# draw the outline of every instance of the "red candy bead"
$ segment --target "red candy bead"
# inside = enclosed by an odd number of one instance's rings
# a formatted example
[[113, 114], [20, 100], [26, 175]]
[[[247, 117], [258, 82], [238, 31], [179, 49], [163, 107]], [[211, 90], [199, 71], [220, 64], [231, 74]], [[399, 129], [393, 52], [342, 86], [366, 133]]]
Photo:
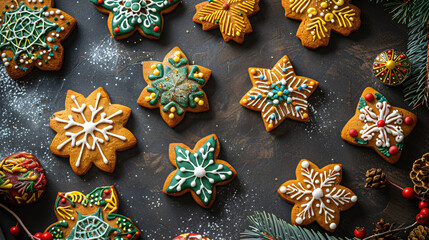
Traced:
[[412, 125], [414, 120], [410, 117], [406, 117], [404, 120], [404, 123], [407, 125]]
[[388, 53], [391, 54], [393, 52], [390, 50], [388, 50]]
[[34, 237], [41, 239], [43, 234], [44, 233], [39, 232], [35, 234], [34, 233]]
[[60, 202], [61, 200], [61, 203], [66, 203], [66, 199], [65, 198], [61, 198]]
[[229, 7], [228, 3], [224, 3], [222, 7], [223, 7], [224, 10], [228, 10], [229, 8]]
[[98, 3], [101, 4], [103, 3], [103, 0], [98, 0]]
[[414, 199], [414, 192], [413, 188], [409, 187], [407, 187], [403, 189], [402, 194], [404, 198], [410, 199]]
[[398, 154], [399, 150], [400, 149], [396, 146], [391, 146], [388, 151], [390, 151], [388, 152], [392, 155], [394, 155]]
[[110, 189], [106, 189], [103, 191], [105, 194], [109, 194], [110, 193]]
[[374, 95], [371, 93], [369, 93], [365, 95], [365, 100], [369, 102], [372, 102], [374, 99]]
[[19, 236], [20, 232], [20, 228], [18, 226], [14, 226], [10, 228], [10, 234], [16, 237]]
[[419, 224], [424, 225], [426, 224], [428, 220], [427, 216], [421, 213], [419, 213], [418, 215], [417, 213], [416, 220]]
[[125, 236], [129, 239], [132, 238], [132, 234], [127, 234], [127, 236]]
[[429, 205], [426, 201], [423, 201], [419, 202], [419, 206], [418, 204], [419, 209], [428, 208], [429, 206]]
[[364, 227], [356, 227], [356, 229], [354, 231], [354, 236], [357, 238], [361, 239], [365, 238], [366, 234], [366, 231]]
[[117, 26], [114, 30], [115, 33], [119, 33], [120, 32], [120, 28], [118, 27]]
[[157, 26], [155, 26], [154, 29], [155, 32], [158, 32], [159, 31], [159, 27]]
[[354, 138], [358, 136], [358, 133], [356, 129], [353, 128], [349, 130], [349, 135]]
[[429, 217], [429, 208], [424, 208], [422, 209], [421, 209], [420, 213], [424, 214], [425, 216]]
[[377, 122], [377, 126], [380, 127], [384, 127], [385, 125], [385, 121], [383, 120], [378, 120]]
[[43, 240], [53, 240], [53, 237], [51, 233], [47, 232], [43, 233], [43, 234], [41, 238]]

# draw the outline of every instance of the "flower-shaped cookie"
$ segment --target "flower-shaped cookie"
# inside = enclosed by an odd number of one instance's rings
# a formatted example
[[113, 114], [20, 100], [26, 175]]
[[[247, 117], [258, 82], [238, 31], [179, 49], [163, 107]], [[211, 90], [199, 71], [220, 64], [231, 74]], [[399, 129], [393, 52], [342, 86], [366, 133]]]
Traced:
[[108, 25], [109, 30], [113, 38], [117, 40], [126, 38], [132, 35], [137, 31], [146, 38], [155, 39], [159, 39], [163, 28], [163, 14], [173, 11], [182, 0], [90, 0], [101, 13], [109, 14]]
[[202, 89], [207, 82], [211, 75], [211, 70], [200, 66], [188, 64], [188, 60], [182, 51], [176, 46], [166, 55], [163, 62], [149, 61], [143, 63], [143, 76], [148, 86], [144, 88], [137, 102], [140, 105], [151, 109], [159, 107], [161, 116], [170, 127], [175, 127], [184, 118], [186, 111], [195, 112], [201, 112], [209, 110], [209, 105], [207, 97], [205, 93]]
[[363, 92], [359, 101], [355, 114], [348, 122], [343, 129], [341, 135], [342, 139], [354, 145], [368, 147], [373, 149], [388, 162], [394, 164], [399, 160], [403, 147], [404, 138], [411, 133], [417, 122], [417, 116], [406, 110], [391, 106], [385, 97], [372, 88], [368, 87]]
[[252, 110], [260, 111], [262, 116], [265, 127], [267, 131], [271, 131], [283, 122], [287, 118], [304, 122], [308, 122], [308, 104], [307, 99], [316, 89], [318, 85], [317, 81], [304, 77], [296, 76], [291, 63], [287, 56], [283, 56], [271, 70], [262, 68], [249, 68], [249, 75], [253, 85], [252, 89], [244, 95], [240, 102], [241, 105]]
[[113, 172], [116, 164], [116, 151], [122, 151], [136, 146], [136, 140], [133, 134], [129, 130], [124, 127], [131, 113], [131, 109], [125, 106], [111, 103], [108, 95], [101, 86], [86, 98], [82, 95], [73, 91], [69, 90], [65, 101], [65, 110], [55, 113], [50, 122], [50, 126], [57, 134], [51, 144], [50, 148], [53, 154], [64, 157], [70, 156], [70, 163], [73, 170], [76, 174], [81, 175], [85, 174], [90, 169], [93, 164], [100, 169], [107, 172]]
[[282, 184], [278, 191], [281, 197], [288, 202], [294, 204], [291, 215], [292, 224], [297, 225], [307, 225], [315, 221], [326, 230], [333, 232], [337, 228], [340, 221], [340, 212], [347, 210], [353, 206], [358, 200], [357, 196], [349, 189], [340, 185], [342, 178], [342, 168], [341, 164], [332, 164], [320, 169], [310, 161], [303, 159], [299, 163], [296, 169], [296, 180], [291, 180]]
[[285, 16], [292, 19], [301, 20], [301, 23], [297, 32], [297, 36], [301, 41], [303, 46], [311, 49], [315, 49], [321, 46], [327, 46], [329, 42], [331, 31], [335, 32], [342, 35], [347, 36], [352, 32], [360, 28], [361, 23], [360, 14], [361, 10], [357, 6], [350, 4], [351, 0], [282, 0], [282, 4], [285, 10]]
[[44, 231], [51, 233], [54, 239], [114, 240], [132, 240], [139, 239], [141, 232], [128, 217], [118, 214], [119, 201], [114, 186], [106, 187], [99, 187], [95, 189], [87, 195], [77, 191], [62, 193], [58, 193], [55, 205], [55, 212], [58, 222], [51, 225]]
[[194, 199], [199, 205], [205, 208], [210, 208], [215, 201], [216, 193], [216, 186], [225, 185], [232, 181], [237, 174], [234, 168], [228, 163], [222, 160], [217, 159], [220, 151], [220, 144], [216, 135], [212, 134], [198, 141], [193, 150], [181, 143], [170, 143], [169, 152], [170, 161], [177, 169], [168, 176], [163, 188], [163, 193], [174, 196], [181, 196], [190, 191]]
[[20, 78], [30, 73], [35, 66], [41, 70], [56, 71], [60, 70], [62, 66], [64, 50], [60, 43], [67, 38], [76, 25], [76, 20], [72, 17], [59, 9], [53, 8], [54, 4], [54, 0], [23, 1], [0, 0], [0, 7], [1, 11], [0, 22], [0, 42], [1, 58], [10, 77], [14, 79]]
[[244, 42], [244, 36], [252, 32], [253, 30], [248, 17], [252, 16], [260, 10], [259, 5], [259, 0], [209, 0], [196, 5], [196, 13], [193, 18], [193, 21], [202, 25], [203, 30], [210, 30], [220, 28], [220, 30], [225, 42], [232, 40], [240, 44]]

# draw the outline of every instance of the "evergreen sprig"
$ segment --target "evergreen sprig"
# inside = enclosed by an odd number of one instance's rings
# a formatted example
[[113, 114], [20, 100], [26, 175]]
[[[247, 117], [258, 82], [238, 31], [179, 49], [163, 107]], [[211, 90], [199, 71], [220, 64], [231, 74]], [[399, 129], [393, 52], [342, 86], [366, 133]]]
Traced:
[[274, 214], [270, 214], [265, 212], [261, 212], [255, 211], [254, 216], [250, 216], [248, 217], [251, 223], [248, 230], [247, 228], [245, 232], [241, 233], [241, 239], [244, 240], [347, 240], [350, 238], [337, 238], [318, 231], [310, 230], [297, 226], [292, 225], [288, 223], [284, 220], [276, 217]]

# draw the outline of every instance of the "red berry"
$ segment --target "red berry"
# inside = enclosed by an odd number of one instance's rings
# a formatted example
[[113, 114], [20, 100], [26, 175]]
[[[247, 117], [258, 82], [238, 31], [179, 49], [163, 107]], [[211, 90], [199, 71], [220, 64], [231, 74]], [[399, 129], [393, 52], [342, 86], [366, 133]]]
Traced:
[[356, 229], [354, 231], [354, 236], [357, 238], [361, 239], [365, 238], [366, 234], [366, 231], [364, 227], [356, 227]]
[[120, 28], [118, 27], [117, 26], [114, 30], [115, 33], [119, 33], [120, 32]]
[[404, 123], [407, 125], [412, 125], [414, 120], [410, 117], [406, 117], [404, 120]]
[[383, 120], [378, 120], [377, 123], [378, 127], [384, 127], [385, 125], [385, 121]]
[[103, 0], [98, 0], [98, 3], [101, 4], [103, 3]]
[[420, 213], [424, 214], [425, 216], [429, 217], [429, 208], [424, 208], [422, 209], [421, 209]]
[[18, 226], [14, 226], [10, 228], [10, 234], [16, 237], [19, 236], [20, 232], [20, 228]]
[[154, 29], [155, 32], [158, 32], [159, 31], [159, 27], [157, 26], [155, 26]]
[[53, 237], [51, 233], [47, 232], [45, 232], [41, 237], [42, 240], [53, 240]]
[[394, 155], [398, 154], [399, 150], [400, 149], [396, 146], [391, 146], [388, 151], [390, 151], [388, 152], [392, 155]]
[[127, 234], [126, 238], [127, 237], [129, 239], [133, 238], [132, 237], [132, 234]]
[[365, 100], [369, 102], [371, 102], [375, 99], [373, 94], [371, 93], [369, 93], [365, 95]]
[[358, 136], [358, 133], [356, 129], [353, 128], [349, 130], [349, 135], [354, 138]]
[[416, 220], [420, 225], [425, 225], [427, 222], [428, 221], [427, 216], [421, 213], [419, 213], [418, 215], [417, 213]]
[[34, 237], [41, 239], [43, 234], [41, 232], [37, 232], [39, 233], [34, 234]]
[[418, 204], [419, 209], [428, 208], [429, 206], [428, 202], [424, 201], [419, 202], [419, 206]]
[[403, 189], [402, 194], [404, 198], [410, 199], [414, 199], [414, 192], [413, 188], [409, 187], [407, 187]]

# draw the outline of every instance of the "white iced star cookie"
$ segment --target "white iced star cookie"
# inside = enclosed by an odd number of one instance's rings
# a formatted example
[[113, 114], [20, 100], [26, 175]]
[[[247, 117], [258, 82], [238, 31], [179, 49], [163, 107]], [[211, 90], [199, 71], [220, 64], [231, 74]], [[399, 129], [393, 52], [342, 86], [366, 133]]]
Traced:
[[340, 185], [342, 177], [342, 168], [341, 164], [332, 164], [320, 169], [310, 161], [303, 159], [299, 163], [296, 169], [296, 180], [291, 180], [282, 184], [278, 190], [278, 192], [283, 199], [290, 203], [295, 204], [292, 210], [291, 217], [292, 224], [297, 225], [307, 225], [315, 221], [327, 231], [333, 232], [338, 226], [340, 219], [340, 212], [347, 210], [353, 206], [358, 200], [357, 196], [349, 189]]

